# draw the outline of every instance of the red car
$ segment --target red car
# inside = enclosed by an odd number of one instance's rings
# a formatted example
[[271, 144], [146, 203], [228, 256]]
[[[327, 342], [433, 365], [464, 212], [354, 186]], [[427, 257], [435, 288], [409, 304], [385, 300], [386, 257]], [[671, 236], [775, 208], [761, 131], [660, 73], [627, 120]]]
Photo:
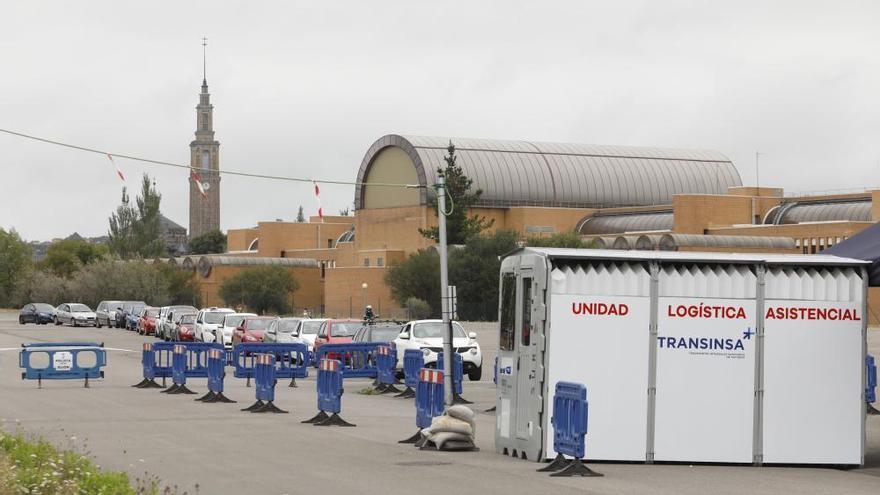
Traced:
[[156, 307], [145, 307], [140, 313], [136, 329], [139, 334], [144, 335], [155, 335], [157, 319], [160, 309]]
[[263, 333], [267, 328], [270, 322], [278, 318], [273, 316], [271, 317], [245, 317], [233, 331], [233, 345], [240, 343], [262, 342]]
[[181, 341], [187, 341], [194, 342], [194, 327], [197, 314], [185, 314], [180, 319], [177, 325], [176, 334], [176, 340]]
[[[321, 326], [316, 337], [313, 351], [317, 352], [321, 345], [325, 344], [346, 343], [352, 342], [354, 335], [363, 325], [363, 321], [353, 320], [327, 320]], [[339, 359], [342, 357], [329, 352], [326, 358], [333, 359]]]

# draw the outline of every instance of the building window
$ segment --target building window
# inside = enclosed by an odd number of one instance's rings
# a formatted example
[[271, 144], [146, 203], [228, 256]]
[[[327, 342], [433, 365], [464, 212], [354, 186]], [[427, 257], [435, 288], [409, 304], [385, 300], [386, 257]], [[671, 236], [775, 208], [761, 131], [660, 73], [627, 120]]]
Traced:
[[370, 265], [370, 263], [369, 258], [364, 258], [363, 266], [365, 267], [369, 267]]
[[379, 268], [380, 267], [384, 266], [384, 261], [383, 257], [378, 257], [377, 260], [376, 264]]
[[329, 249], [333, 248], [333, 239], [327, 239], [327, 248]]
[[210, 166], [210, 155], [209, 151], [205, 150], [203, 151], [202, 152], [201, 163], [201, 167], [206, 169], [211, 167]]

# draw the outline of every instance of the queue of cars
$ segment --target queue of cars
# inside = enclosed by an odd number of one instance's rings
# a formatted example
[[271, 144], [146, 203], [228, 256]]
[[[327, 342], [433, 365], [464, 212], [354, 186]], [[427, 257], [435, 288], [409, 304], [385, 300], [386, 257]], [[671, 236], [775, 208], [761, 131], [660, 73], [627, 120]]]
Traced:
[[[44, 303], [31, 303], [24, 306], [19, 313], [19, 324], [34, 323], [79, 326], [114, 326], [169, 341], [219, 342], [228, 348], [243, 342], [301, 342], [306, 344], [312, 352], [326, 344], [356, 342], [389, 342], [398, 354], [398, 373], [402, 373], [405, 350], [416, 349], [423, 353], [425, 368], [437, 367], [438, 354], [442, 351], [444, 327], [442, 320], [417, 320], [404, 323], [386, 322], [371, 322], [349, 319], [325, 319], [266, 316], [237, 312], [233, 309], [212, 307], [199, 310], [192, 306], [183, 305], [152, 307], [141, 301], [102, 301], [94, 312], [86, 305], [79, 303], [64, 303], [54, 308]], [[482, 378], [482, 352], [475, 333], [467, 333], [458, 322], [452, 322], [454, 352], [461, 354], [464, 371], [473, 382]]]

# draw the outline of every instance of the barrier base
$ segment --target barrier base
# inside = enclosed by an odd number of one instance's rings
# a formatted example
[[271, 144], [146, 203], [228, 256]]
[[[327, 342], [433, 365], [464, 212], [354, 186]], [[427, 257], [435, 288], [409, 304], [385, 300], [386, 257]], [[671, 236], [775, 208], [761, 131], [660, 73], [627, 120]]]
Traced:
[[375, 390], [380, 394], [378, 395], [382, 395], [390, 393], [394, 393], [399, 394], [403, 392], [392, 384], [383, 384]]
[[273, 401], [267, 401], [261, 406], [250, 411], [252, 413], [264, 413], [268, 412], [275, 413], [286, 413], [290, 412], [281, 409], [274, 405]]
[[411, 387], [407, 387], [404, 391], [399, 394], [394, 396], [396, 398], [411, 398], [415, 397], [415, 392]]
[[293, 377], [292, 376], [291, 381], [288, 386], [290, 388], [298, 388], [295, 377]]
[[337, 413], [333, 413], [330, 417], [320, 422], [313, 423], [313, 426], [333, 426], [350, 427], [354, 427], [357, 425], [349, 423], [341, 418]]
[[253, 404], [245, 408], [241, 409], [243, 411], [247, 411], [249, 412], [262, 407], [266, 404], [262, 400], [258, 400]]
[[212, 399], [216, 396], [216, 392], [210, 391], [201, 397], [194, 399], [194, 401], [208, 401]]
[[605, 475], [593, 471], [589, 468], [579, 459], [573, 459], [568, 466], [560, 471], [550, 474], [551, 477], [571, 477], [575, 476], [586, 477], [601, 477]]
[[171, 393], [175, 393], [175, 392], [179, 387], [179, 385], [175, 384], [173, 384], [173, 385], [165, 389], [160, 391], [160, 393], [167, 393], [165, 394]]
[[222, 393], [216, 393], [212, 398], [204, 400], [203, 402], [208, 403], [236, 403], [237, 401], [228, 398]]
[[453, 397], [453, 404], [471, 404], [474, 403], [465, 399], [460, 395], [456, 393]]
[[480, 450], [471, 441], [450, 441], [445, 443], [443, 448], [438, 448], [435, 443], [426, 438], [420, 443], [415, 444], [420, 450], [439, 451], [475, 452]]
[[492, 412], [496, 412], [496, 407], [498, 406], [494, 406], [490, 408], [485, 410], [484, 412], [488, 412], [486, 413]]
[[870, 415], [880, 415], [880, 410], [876, 409], [872, 404], [868, 403], [867, 406], [867, 414]]
[[179, 394], [184, 394], [193, 395], [197, 393], [187, 388], [185, 384], [181, 384], [176, 386], [176, 388], [169, 389], [166, 393], [170, 395]]
[[422, 439], [421, 429], [415, 433], [415, 434], [408, 438], [397, 442], [400, 444], [415, 444], [420, 440]]
[[137, 388], [162, 388], [162, 386], [153, 379], [149, 379], [145, 378], [140, 382], [130, 387]]
[[312, 423], [317, 423], [322, 422], [328, 419], [329, 417], [324, 411], [320, 411], [317, 415], [307, 420], [301, 421], [301, 423], [309, 424]]
[[563, 469], [567, 466], [568, 460], [561, 454], [557, 452], [557, 455], [551, 463], [546, 466], [536, 470], [538, 472], [555, 472]]

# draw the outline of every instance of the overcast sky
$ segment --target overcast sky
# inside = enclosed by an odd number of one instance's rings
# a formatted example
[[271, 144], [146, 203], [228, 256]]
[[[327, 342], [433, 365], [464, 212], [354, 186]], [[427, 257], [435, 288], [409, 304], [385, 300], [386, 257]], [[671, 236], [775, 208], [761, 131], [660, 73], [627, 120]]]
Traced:
[[[208, 75], [222, 169], [322, 179], [354, 180], [363, 155], [373, 141], [387, 133], [714, 149], [730, 156], [747, 185], [755, 182], [755, 151], [762, 151], [760, 183], [799, 192], [880, 185], [880, 2], [813, 2], [533, 1], [501, 1], [123, 2], [116, 1], [4, 2], [0, 10], [0, 127], [117, 152], [188, 164], [202, 69], [200, 37], [208, 36]], [[90, 236], [106, 234], [109, 215], [119, 203], [121, 184], [106, 158], [0, 134], [0, 227], [16, 229], [28, 240], [44, 240], [76, 232]], [[221, 228], [246, 228], [261, 220], [293, 219], [300, 204], [312, 215], [317, 207], [309, 186], [227, 176], [222, 182]], [[132, 188], [143, 171], [156, 178], [166, 216], [188, 227], [187, 172], [118, 160]], [[328, 215], [353, 203], [353, 187], [323, 186], [323, 206]]]

